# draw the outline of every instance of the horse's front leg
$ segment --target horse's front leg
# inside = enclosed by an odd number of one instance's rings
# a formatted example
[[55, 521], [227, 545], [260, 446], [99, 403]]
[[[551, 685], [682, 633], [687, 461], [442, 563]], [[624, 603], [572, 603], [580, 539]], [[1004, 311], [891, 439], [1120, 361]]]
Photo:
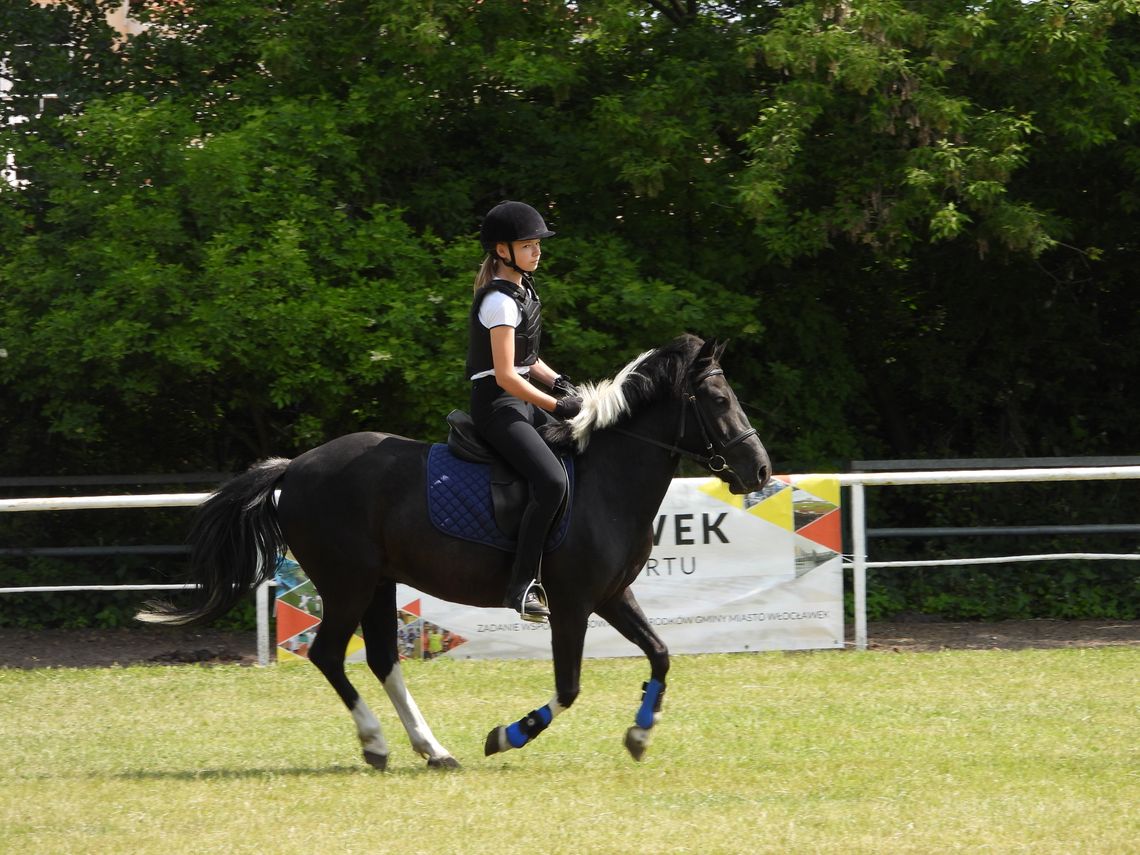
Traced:
[[611, 624], [621, 635], [635, 644], [643, 651], [649, 660], [651, 671], [650, 679], [644, 684], [641, 702], [635, 717], [635, 724], [627, 730], [624, 742], [626, 748], [636, 761], [642, 759], [650, 741], [650, 733], [659, 718], [666, 686], [665, 682], [670, 663], [668, 649], [650, 625], [630, 589], [626, 588], [619, 596], [603, 604], [596, 610], [597, 614]]
[[550, 702], [509, 725], [494, 727], [487, 736], [484, 747], [485, 756], [523, 747], [543, 732], [557, 716], [569, 708], [575, 702], [580, 690], [580, 678], [584, 641], [587, 625], [587, 614], [568, 615], [554, 608], [551, 615], [552, 648], [554, 664], [556, 691]]

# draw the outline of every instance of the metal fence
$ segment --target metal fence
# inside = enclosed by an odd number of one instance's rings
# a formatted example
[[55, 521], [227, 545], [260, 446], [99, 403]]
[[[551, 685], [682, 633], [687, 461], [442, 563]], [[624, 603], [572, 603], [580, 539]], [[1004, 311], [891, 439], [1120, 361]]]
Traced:
[[[1115, 560], [1140, 561], [1140, 554], [1070, 553], [1052, 553], [925, 561], [868, 561], [865, 488], [929, 485], [1056, 482], [1140, 479], [1140, 465], [1105, 465], [1008, 469], [964, 469], [949, 471], [859, 472], [813, 476], [829, 478], [848, 488], [852, 541], [851, 563], [853, 578], [854, 619], [854, 641], [856, 649], [867, 649], [866, 589], [867, 569], [1013, 563], [1031, 561], [1069, 560]], [[181, 507], [197, 506], [211, 494], [205, 493], [164, 494], [0, 499], [0, 513], [102, 509]], [[0, 594], [68, 591], [177, 590], [193, 587], [184, 585], [85, 585], [0, 588]], [[269, 582], [258, 587], [256, 594], [258, 662], [263, 665], [269, 664]], [[1129, 525], [1107, 527], [1115, 529], [1136, 527]]]

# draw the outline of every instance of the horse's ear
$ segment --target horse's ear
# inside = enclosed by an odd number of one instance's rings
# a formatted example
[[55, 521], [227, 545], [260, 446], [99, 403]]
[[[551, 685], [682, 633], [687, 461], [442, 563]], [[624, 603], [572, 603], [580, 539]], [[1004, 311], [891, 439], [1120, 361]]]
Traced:
[[720, 343], [715, 340], [708, 340], [703, 345], [697, 356], [696, 360], [698, 363], [706, 361], [713, 362], [719, 362], [728, 342]]
[[702, 345], [697, 355], [695, 362], [699, 363], [707, 360], [711, 360], [715, 358], [716, 341], [710, 339], [705, 341]]

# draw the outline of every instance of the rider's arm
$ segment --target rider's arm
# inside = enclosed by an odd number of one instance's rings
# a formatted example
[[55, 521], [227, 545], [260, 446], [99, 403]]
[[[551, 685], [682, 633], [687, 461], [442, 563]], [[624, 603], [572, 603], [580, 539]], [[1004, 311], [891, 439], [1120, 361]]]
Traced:
[[560, 375], [540, 358], [536, 363], [531, 366], [530, 376], [548, 387], [551, 387], [555, 378]]
[[[557, 403], [556, 398], [542, 392], [516, 371], [514, 366], [515, 348], [515, 329], [507, 324], [490, 328], [492, 356], [496, 382], [508, 394], [533, 404], [549, 412], [553, 411]], [[543, 380], [541, 375], [537, 378]]]

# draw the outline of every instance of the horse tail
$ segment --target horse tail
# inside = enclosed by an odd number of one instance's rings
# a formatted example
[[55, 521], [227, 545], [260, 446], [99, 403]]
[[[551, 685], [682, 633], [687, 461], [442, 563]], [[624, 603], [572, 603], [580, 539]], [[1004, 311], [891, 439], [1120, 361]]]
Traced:
[[199, 507], [189, 536], [191, 573], [200, 590], [199, 603], [183, 609], [168, 601], [149, 601], [135, 617], [142, 622], [183, 625], [200, 622], [224, 614], [240, 601], [249, 590], [273, 576], [280, 556], [287, 549], [276, 513], [274, 490], [290, 461], [282, 458], [271, 458], [258, 463], [224, 484]]

